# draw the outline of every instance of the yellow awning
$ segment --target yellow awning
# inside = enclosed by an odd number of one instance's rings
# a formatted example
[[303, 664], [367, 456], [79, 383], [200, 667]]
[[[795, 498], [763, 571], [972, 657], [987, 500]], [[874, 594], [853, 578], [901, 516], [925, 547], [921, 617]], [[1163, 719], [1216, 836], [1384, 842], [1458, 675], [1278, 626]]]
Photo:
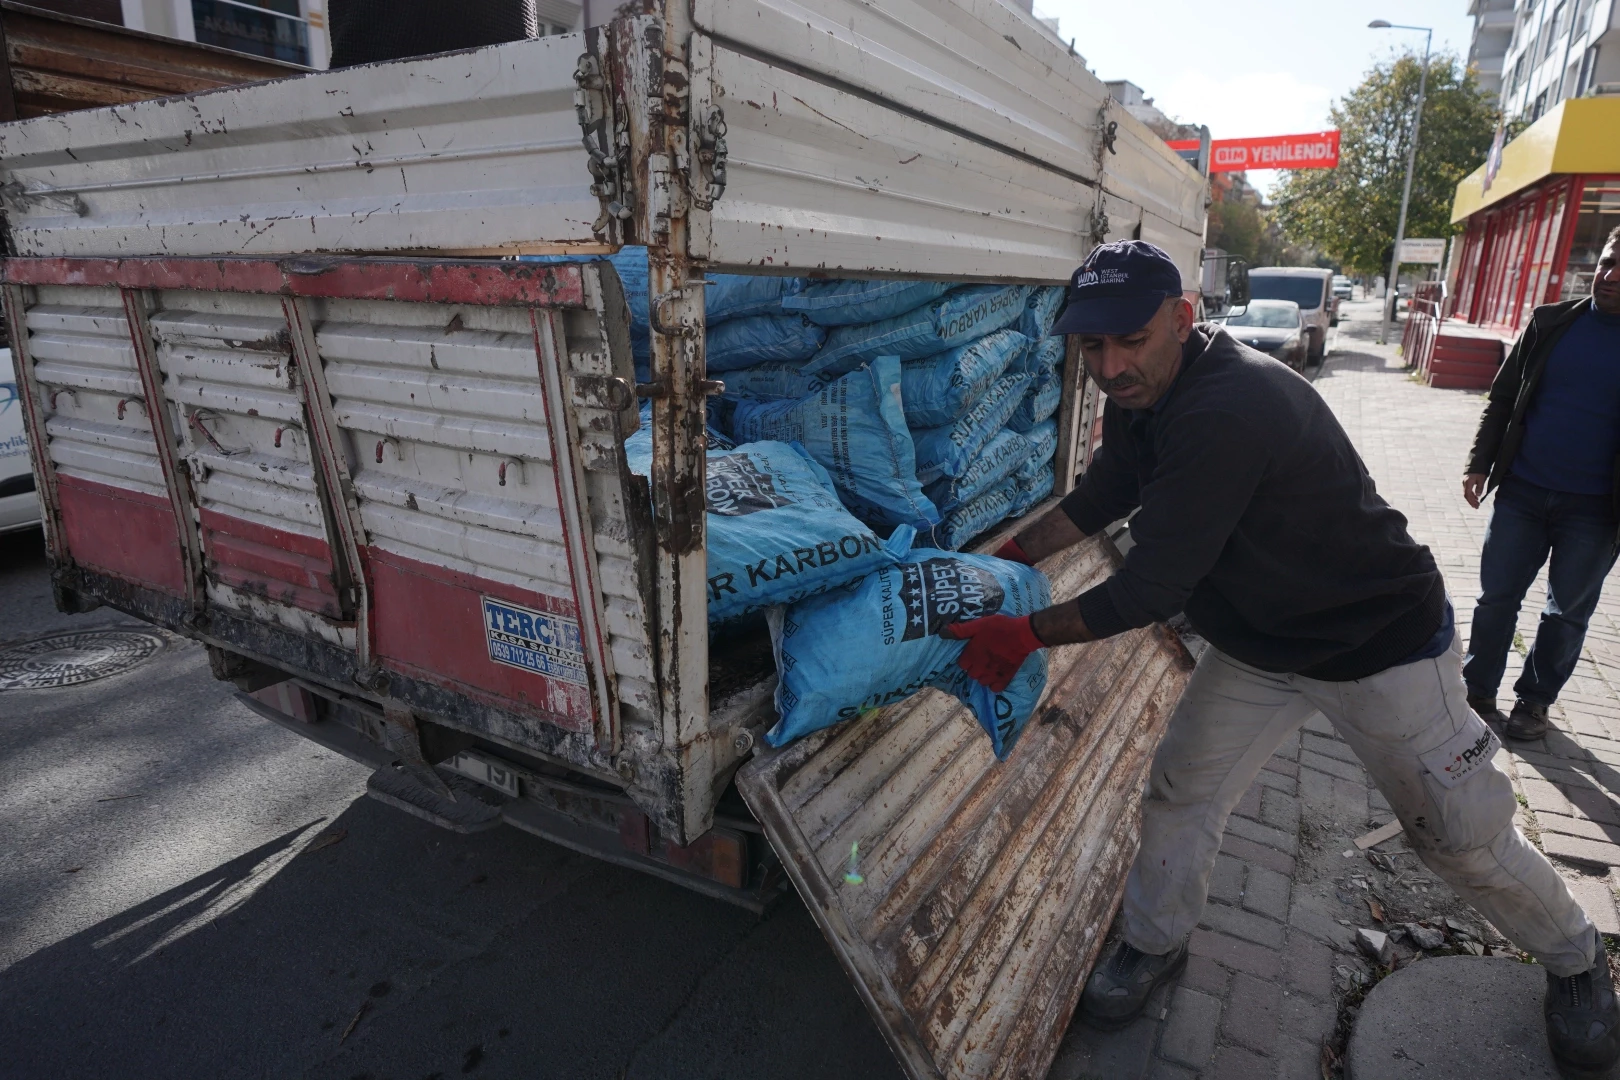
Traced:
[[1488, 192], [1483, 189], [1485, 166], [1481, 166], [1457, 185], [1451, 218], [1455, 224], [1547, 177], [1562, 174], [1620, 173], [1620, 97], [1566, 99], [1557, 105], [1504, 147], [1501, 166]]

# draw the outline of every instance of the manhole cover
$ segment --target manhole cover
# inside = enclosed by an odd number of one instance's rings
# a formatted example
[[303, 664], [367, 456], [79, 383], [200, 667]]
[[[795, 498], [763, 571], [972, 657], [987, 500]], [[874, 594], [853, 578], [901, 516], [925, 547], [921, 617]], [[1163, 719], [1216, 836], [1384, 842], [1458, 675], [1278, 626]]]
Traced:
[[0, 647], [0, 690], [50, 688], [74, 685], [122, 673], [136, 666], [162, 648], [163, 639], [156, 634], [129, 630], [90, 630], [49, 635], [31, 640]]

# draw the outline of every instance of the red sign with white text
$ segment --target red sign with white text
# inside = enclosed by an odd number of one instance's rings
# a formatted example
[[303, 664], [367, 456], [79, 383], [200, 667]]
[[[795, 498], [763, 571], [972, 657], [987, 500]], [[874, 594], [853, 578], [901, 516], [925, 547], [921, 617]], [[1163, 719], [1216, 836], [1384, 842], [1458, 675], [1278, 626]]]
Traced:
[[[1212, 173], [1268, 169], [1335, 168], [1339, 162], [1340, 131], [1331, 130], [1316, 133], [1243, 139], [1212, 140], [1210, 167]], [[1170, 148], [1179, 152], [1198, 149], [1198, 140], [1174, 140], [1167, 143]]]

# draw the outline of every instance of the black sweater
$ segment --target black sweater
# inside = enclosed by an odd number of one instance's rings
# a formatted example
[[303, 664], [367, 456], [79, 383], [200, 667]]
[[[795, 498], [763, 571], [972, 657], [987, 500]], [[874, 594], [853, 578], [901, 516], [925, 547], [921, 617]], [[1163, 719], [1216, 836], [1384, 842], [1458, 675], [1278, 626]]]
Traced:
[[1153, 410], [1128, 410], [1107, 402], [1098, 456], [1062, 505], [1078, 528], [1090, 536], [1136, 509], [1130, 528], [1134, 544], [1118, 572], [1077, 600], [1088, 628], [1100, 638], [1185, 613], [1193, 628], [1228, 656], [1263, 670], [1339, 682], [1370, 676], [1406, 659], [1431, 641], [1444, 619], [1444, 586], [1431, 553], [1408, 535], [1406, 518], [1383, 500], [1348, 437], [1314, 387], [1285, 365], [1239, 343], [1222, 329], [1202, 325], [1192, 330], [1176, 383]]

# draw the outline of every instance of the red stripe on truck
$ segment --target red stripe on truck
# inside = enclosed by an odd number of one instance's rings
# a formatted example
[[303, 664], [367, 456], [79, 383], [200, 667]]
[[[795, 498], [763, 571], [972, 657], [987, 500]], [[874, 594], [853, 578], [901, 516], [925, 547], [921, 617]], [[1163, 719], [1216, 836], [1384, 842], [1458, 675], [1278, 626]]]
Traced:
[[239, 590], [336, 619], [342, 617], [333, 578], [330, 546], [325, 541], [233, 517], [205, 508], [199, 514], [208, 573], [217, 580]]
[[371, 588], [375, 655], [380, 665], [502, 708], [531, 715], [569, 731], [588, 733], [593, 730], [593, 711], [589, 687], [492, 661], [484, 626], [483, 597], [487, 596], [577, 621], [577, 608], [571, 599], [538, 593], [415, 560], [371, 547], [366, 550]]
[[68, 553], [75, 563], [176, 596], [185, 596], [185, 578], [173, 511], [167, 499], [134, 490], [118, 488], [59, 472], [57, 482], [63, 532]]

